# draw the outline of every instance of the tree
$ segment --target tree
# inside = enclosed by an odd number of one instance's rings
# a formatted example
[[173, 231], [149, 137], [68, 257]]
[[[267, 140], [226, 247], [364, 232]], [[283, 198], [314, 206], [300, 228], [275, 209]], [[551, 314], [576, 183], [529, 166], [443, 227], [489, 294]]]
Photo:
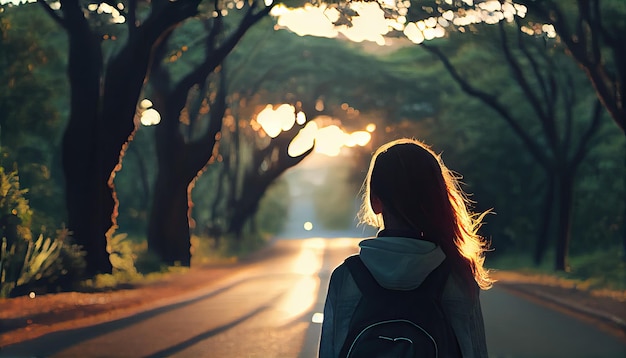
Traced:
[[[69, 121], [64, 133], [62, 155], [66, 186], [66, 198], [68, 213], [68, 224], [78, 242], [87, 252], [87, 274], [112, 271], [106, 248], [106, 233], [116, 226], [117, 208], [113, 180], [123, 158], [125, 149], [135, 129], [134, 119], [137, 103], [145, 82], [154, 47], [180, 23], [198, 14], [201, 0], [175, 1], [160, 0], [148, 2], [133, 0], [121, 2], [122, 6], [107, 2], [89, 6], [77, 0], [60, 0], [60, 9], [56, 10], [47, 1], [37, 1], [47, 12], [67, 33], [69, 40], [69, 60], [68, 71], [71, 89], [71, 100]], [[118, 36], [112, 33], [111, 17], [100, 16], [96, 11], [99, 7], [114, 15], [113, 20], [125, 23], [126, 31]], [[214, 61], [220, 62], [232, 48], [232, 44], [215, 53]], [[105, 56], [104, 39], [114, 40], [118, 45], [111, 49], [109, 56]], [[246, 6], [245, 12], [253, 13], [258, 4], [254, 1]], [[121, 32], [120, 26], [115, 26], [116, 31]]]
[[[218, 75], [210, 76], [249, 28], [265, 16], [272, 7], [269, 6], [258, 12], [248, 11], [227, 37], [225, 33], [222, 15], [202, 20], [205, 29], [204, 50], [203, 59], [192, 64], [187, 72], [177, 80], [166, 69], [165, 59], [171, 58], [164, 45], [159, 47], [152, 69], [151, 85], [154, 108], [160, 113], [162, 119], [155, 132], [157, 149], [158, 169], [148, 233], [148, 241], [149, 249], [154, 252], [167, 264], [179, 263], [188, 267], [191, 261], [189, 224], [190, 218], [191, 192], [194, 180], [199, 176], [212, 157], [222, 124], [222, 120], [226, 111], [227, 77], [222, 65]], [[208, 114], [208, 124], [201, 126], [203, 114]], [[185, 130], [181, 130], [181, 123], [187, 123]], [[221, 14], [221, 9], [216, 7], [215, 12]]]
[[[343, 126], [352, 130], [363, 130], [365, 114], [385, 110], [389, 120], [405, 115], [416, 98], [427, 98], [426, 90], [393, 71], [394, 67], [386, 67], [386, 63], [361, 51], [358, 46], [348, 42], [310, 37], [300, 37], [286, 31], [273, 32], [272, 28], [265, 29], [259, 26], [228, 59], [229, 67], [233, 73], [231, 103], [220, 146], [221, 159], [219, 163], [220, 177], [217, 184], [220, 192], [226, 192], [227, 199], [219, 198], [214, 203], [212, 228], [216, 233], [229, 232], [238, 237], [244, 225], [252, 216], [266, 188], [288, 168], [297, 164], [304, 156], [290, 158], [287, 153], [289, 144], [303, 126], [295, 126], [272, 139], [261, 136], [258, 128], [254, 129], [249, 122], [266, 103], [288, 103], [293, 105], [295, 112], [302, 111], [308, 121], [324, 116], [335, 118]], [[400, 93], [391, 90], [405, 85], [407, 90]], [[223, 222], [223, 228], [218, 229], [218, 222]], [[363, 73], [369, 73], [366, 81]], [[414, 95], [421, 90], [422, 96]]]
[[424, 44], [424, 48], [438, 57], [455, 80], [468, 95], [475, 97], [496, 111], [522, 141], [527, 149], [546, 172], [547, 184], [544, 207], [541, 215], [542, 221], [535, 252], [535, 261], [540, 262], [546, 247], [546, 242], [554, 198], [557, 203], [557, 251], [555, 268], [559, 270], [568, 270], [568, 250], [571, 233], [571, 215], [575, 174], [584, 157], [588, 153], [593, 136], [598, 130], [602, 113], [602, 106], [597, 102], [583, 125], [576, 117], [576, 104], [584, 98], [575, 84], [574, 72], [558, 60], [557, 54], [550, 54], [558, 49], [547, 50], [542, 40], [536, 47], [537, 42], [520, 32], [518, 22], [513, 35], [516, 44], [512, 44], [504, 24], [498, 24], [499, 40], [488, 39], [491, 43], [500, 43], [504, 61], [510, 69], [512, 79], [522, 91], [522, 99], [528, 102], [534, 116], [539, 122], [542, 128], [540, 136], [532, 135], [528, 129], [522, 126], [517, 113], [512, 112], [505, 103], [502, 95], [487, 91], [470, 82], [438, 47]]
[[[626, 14], [626, 5], [623, 1], [607, 0], [578, 0], [575, 6], [564, 6], [562, 2], [549, 1], [523, 0], [519, 2], [527, 6], [530, 13], [542, 22], [552, 24], [570, 54], [584, 70], [594, 87], [599, 99], [623, 133], [626, 134], [626, 40], [622, 35], [626, 30], [626, 23], [623, 19]], [[626, 225], [624, 225], [622, 242], [623, 260], [626, 260]], [[626, 219], [626, 210], [622, 216]]]
[[62, 120], [60, 110], [65, 105], [63, 94], [65, 90], [62, 71], [64, 42], [58, 39], [59, 34], [53, 21], [32, 6], [21, 9], [19, 7], [0, 7], [0, 66], [3, 70], [0, 75], [0, 164], [8, 171], [19, 170], [21, 186], [29, 189], [26, 196], [34, 210], [33, 227], [38, 229], [42, 226], [53, 228], [59, 225], [64, 218], [63, 213], [61, 173], [55, 165], [58, 157]]
[[[581, 0], [574, 4], [564, 5], [555, 1], [520, 1], [527, 6], [521, 7], [509, 0], [503, 0], [499, 3], [488, 1], [475, 1], [471, 2], [459, 1], [420, 0], [408, 3], [388, 4], [384, 2], [377, 2], [387, 18], [404, 18], [397, 30], [391, 31], [387, 36], [405, 36], [416, 43], [422, 43], [426, 40], [445, 36], [452, 31], [473, 32], [477, 23], [500, 24], [504, 21], [516, 21], [521, 22], [520, 18], [527, 17], [527, 25], [518, 27], [522, 31], [538, 35], [559, 36], [574, 59], [584, 68], [596, 90], [600, 103], [604, 105], [620, 128], [624, 130], [623, 100], [624, 64], [626, 63], [624, 53], [624, 40], [618, 36], [624, 31], [623, 15], [626, 11], [626, 7], [623, 2], [611, 1], [605, 2], [606, 6], [601, 8], [599, 1]], [[340, 3], [337, 7], [341, 14], [335, 24], [352, 26], [352, 16], [359, 16], [350, 6], [351, 2]], [[558, 240], [559, 252], [567, 252], [567, 240]], [[560, 253], [561, 259], [557, 259], [557, 267], [562, 269], [566, 267], [565, 257]], [[560, 188], [572, 187], [572, 183], [566, 183], [564, 175]], [[558, 199], [567, 201], [569, 196], [562, 192]], [[608, 51], [612, 56], [608, 58], [602, 52]], [[569, 207], [571, 204], [561, 202], [561, 206]], [[558, 219], [567, 222], [566, 215]], [[624, 247], [626, 247], [626, 235], [624, 235]]]
[[626, 30], [626, 23], [623, 18], [626, 14], [626, 5], [623, 1], [615, 0], [578, 0], [575, 4], [549, 0], [544, 1], [530, 0], [521, 0], [516, 2], [525, 5], [532, 20], [541, 22], [533, 27], [536, 33], [543, 34], [540, 27], [542, 23], [551, 24], [570, 54], [582, 68], [595, 88], [598, 97], [613, 119], [623, 132], [626, 130], [626, 40], [622, 35]]

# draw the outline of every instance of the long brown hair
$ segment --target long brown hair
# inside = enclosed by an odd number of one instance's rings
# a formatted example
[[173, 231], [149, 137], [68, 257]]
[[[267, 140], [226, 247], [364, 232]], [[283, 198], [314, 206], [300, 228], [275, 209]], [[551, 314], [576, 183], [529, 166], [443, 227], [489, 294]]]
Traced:
[[405, 138], [396, 140], [382, 145], [373, 155], [363, 187], [363, 203], [359, 215], [360, 221], [379, 228], [385, 227], [381, 217], [374, 213], [371, 204], [372, 196], [378, 197], [384, 209], [416, 232], [422, 233], [424, 238], [439, 245], [450, 260], [453, 270], [461, 276], [469, 287], [474, 287], [473, 280], [482, 289], [489, 289], [494, 282], [489, 276], [489, 272], [483, 266], [485, 253], [488, 249], [488, 243], [477, 233], [486, 212], [479, 214], [472, 213], [468, 208], [469, 200], [459, 185], [458, 177], [445, 166], [441, 158], [429, 147], [418, 140]]

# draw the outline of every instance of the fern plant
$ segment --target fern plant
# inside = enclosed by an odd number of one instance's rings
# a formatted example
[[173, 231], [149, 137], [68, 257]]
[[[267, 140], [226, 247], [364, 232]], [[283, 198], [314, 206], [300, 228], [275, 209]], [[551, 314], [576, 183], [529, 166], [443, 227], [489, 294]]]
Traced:
[[83, 254], [78, 246], [70, 244], [69, 231], [65, 229], [58, 230], [55, 238], [47, 237], [41, 233], [35, 241], [30, 227], [32, 212], [25, 196], [27, 189], [20, 189], [17, 171], [6, 173], [4, 169], [0, 166], [0, 297], [7, 297], [26, 293], [36, 287], [44, 287], [48, 290], [53, 286], [67, 286], [69, 282], [81, 276], [80, 272], [84, 267]]

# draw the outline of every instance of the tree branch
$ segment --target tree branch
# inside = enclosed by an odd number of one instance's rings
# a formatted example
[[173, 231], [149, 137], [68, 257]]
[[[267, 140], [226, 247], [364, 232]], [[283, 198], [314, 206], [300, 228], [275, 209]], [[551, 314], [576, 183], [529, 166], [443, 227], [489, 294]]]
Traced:
[[137, 0], [129, 0], [127, 16], [126, 20], [129, 33], [129, 36], [133, 36], [133, 35], [137, 28], [137, 13], [136, 15], [137, 7]]
[[[513, 76], [527, 98], [541, 123], [549, 143], [553, 150], [557, 151], [558, 137], [554, 123], [554, 109], [547, 110], [543, 108], [542, 103], [538, 98], [528, 82], [524, 73], [512, 52], [508, 43], [507, 35], [502, 22], [499, 22], [499, 26], [501, 38], [502, 49]], [[549, 106], [554, 104], [547, 103]]]
[[515, 17], [515, 22], [518, 28], [517, 35], [517, 42], [518, 46], [521, 51], [526, 57], [530, 64], [536, 79], [537, 79], [541, 89], [542, 97], [547, 98], [549, 102], [554, 100], [554, 95], [553, 97], [555, 85], [552, 81], [549, 86], [545, 80], [545, 79], [541, 74], [540, 67], [534, 57], [530, 52], [525, 44], [524, 38], [525, 34], [521, 30], [521, 26], [519, 17]]
[[[626, 77], [623, 60], [626, 56], [618, 55], [625, 50], [626, 44], [619, 45], [610, 47], [616, 56], [615, 64], [620, 77], [616, 78], [609, 74], [601, 58], [589, 58], [589, 50], [585, 47], [587, 43], [580, 41], [587, 39], [582, 31], [582, 15], [579, 15], [578, 28], [579, 33], [572, 33], [569, 29], [563, 13], [554, 1], [545, 1], [539, 2], [524, 0], [519, 0], [530, 10], [547, 22], [551, 23], [574, 59], [584, 68], [595, 89], [600, 100], [622, 131], [626, 131], [626, 110], [624, 106], [626, 99], [624, 84]], [[579, 14], [584, 11], [586, 1], [579, 0], [577, 4]], [[591, 40], [598, 42], [598, 36], [593, 36]], [[594, 54], [602, 56], [602, 54], [597, 52]]]
[[49, 15], [56, 22], [62, 27], [67, 30], [67, 25], [65, 19], [61, 17], [57, 14], [57, 11], [53, 10], [47, 3], [45, 0], [39, 0], [37, 1]]
[[588, 127], [583, 134], [579, 142], [575, 152], [571, 160], [571, 164], [574, 170], [582, 161], [588, 152], [589, 152], [587, 148], [590, 141], [593, 136], [598, 130], [601, 122], [602, 112], [603, 107], [601, 101], [597, 100], [593, 109], [591, 121]]
[[550, 163], [547, 157], [542, 151], [537, 143], [533, 139], [517, 122], [503, 105], [493, 96], [476, 88], [463, 78], [449, 60], [438, 48], [422, 43], [421, 46], [439, 58], [449, 73], [461, 88], [465, 92], [469, 95], [478, 99], [496, 111], [514, 131], [528, 148], [530, 152], [542, 166], [549, 169]]

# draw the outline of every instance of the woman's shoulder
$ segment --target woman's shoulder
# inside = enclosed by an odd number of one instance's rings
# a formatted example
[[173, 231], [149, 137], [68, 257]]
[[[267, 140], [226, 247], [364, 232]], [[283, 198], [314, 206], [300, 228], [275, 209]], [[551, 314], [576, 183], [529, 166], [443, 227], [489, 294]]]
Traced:
[[456, 301], [464, 301], [471, 302], [477, 299], [478, 293], [478, 286], [474, 285], [473, 287], [467, 287], [467, 283], [457, 274], [451, 273], [448, 278], [444, 287], [442, 298], [443, 300]]
[[330, 280], [331, 283], [339, 284], [343, 283], [349, 275], [349, 270], [345, 262], [342, 262], [341, 264], [334, 268], [331, 275]]
[[337, 297], [349, 298], [360, 295], [360, 292], [345, 262], [343, 262], [333, 270], [330, 279], [329, 287], [328, 291], [332, 294]]

